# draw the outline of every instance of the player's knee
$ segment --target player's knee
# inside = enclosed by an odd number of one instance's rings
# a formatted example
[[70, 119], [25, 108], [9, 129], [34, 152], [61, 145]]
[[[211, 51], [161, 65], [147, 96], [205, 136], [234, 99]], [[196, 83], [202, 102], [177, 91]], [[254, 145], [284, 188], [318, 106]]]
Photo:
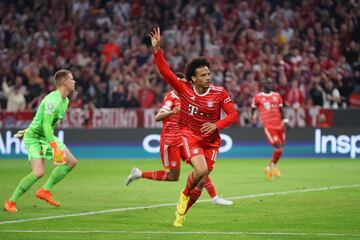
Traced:
[[282, 153], [283, 151], [283, 147], [281, 146], [277, 147], [276, 146], [275, 151]]
[[202, 169], [198, 169], [197, 174], [199, 177], [200, 178], [202, 178], [208, 175], [208, 169], [206, 168], [200, 168]]
[[170, 181], [178, 181], [179, 179], [179, 175], [170, 174], [169, 177], [168, 181], [169, 180]]
[[282, 152], [283, 144], [280, 142], [278, 142], [274, 144], [274, 148], [275, 146], [276, 150], [280, 150], [280, 148]]
[[177, 181], [179, 180], [179, 176], [180, 174], [179, 170], [173, 170], [175, 171], [170, 171], [168, 174], [168, 180], [171, 181]]
[[77, 164], [77, 159], [76, 158], [72, 158], [72, 159], [67, 161], [68, 166], [70, 169], [74, 168]]
[[36, 169], [32, 171], [34, 172], [33, 173], [38, 180], [40, 178], [43, 177], [44, 173], [44, 169]]

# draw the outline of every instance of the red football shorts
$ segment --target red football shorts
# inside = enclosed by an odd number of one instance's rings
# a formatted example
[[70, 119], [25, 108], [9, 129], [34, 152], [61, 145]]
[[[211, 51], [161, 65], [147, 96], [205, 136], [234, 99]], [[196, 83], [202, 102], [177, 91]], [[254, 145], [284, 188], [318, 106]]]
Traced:
[[282, 127], [282, 129], [276, 129], [264, 128], [265, 135], [270, 144], [275, 145], [278, 143], [285, 144], [285, 131]]
[[175, 145], [169, 145], [165, 143], [163, 142], [165, 141], [160, 141], [160, 154], [163, 166], [167, 169], [179, 169], [180, 167], [180, 156], [181, 158], [180, 150], [182, 146], [181, 144]]
[[187, 160], [186, 161], [187, 163], [191, 163], [190, 159], [191, 159], [195, 156], [200, 155], [204, 155], [207, 165], [209, 172], [211, 172], [214, 166], [221, 142], [221, 139], [217, 139], [211, 143], [207, 142], [201, 141], [198, 139], [188, 136], [182, 136], [183, 140], [183, 147], [185, 152], [184, 154], [185, 156], [189, 156]]

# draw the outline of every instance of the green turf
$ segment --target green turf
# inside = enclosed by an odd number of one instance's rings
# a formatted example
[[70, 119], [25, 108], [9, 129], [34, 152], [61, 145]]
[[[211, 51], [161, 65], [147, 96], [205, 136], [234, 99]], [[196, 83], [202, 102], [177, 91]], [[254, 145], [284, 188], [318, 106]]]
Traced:
[[[153, 205], [164, 203], [176, 203], [179, 193], [183, 187], [190, 167], [183, 165], [180, 182], [157, 182], [142, 179], [133, 183], [128, 187], [124, 187], [124, 180], [134, 165], [144, 169], [162, 168], [159, 160], [81, 160], [75, 170], [54, 189], [54, 195], [63, 205], [59, 208], [51, 207], [35, 198], [34, 193], [45, 181], [53, 167], [49, 162], [46, 175], [18, 201], [19, 212], [15, 214], [0, 212], [0, 219], [0, 239], [113, 239], [281, 239], [360, 239], [360, 186], [352, 188], [341, 188], [332, 190], [296, 193], [263, 197], [248, 198], [236, 200], [234, 206], [214, 206], [208, 202], [196, 204], [189, 212], [183, 228], [172, 228], [175, 208], [174, 206], [125, 211], [84, 216], [77, 216], [55, 219], [6, 224], [1, 224], [5, 221], [26, 219], [94, 211]], [[220, 196], [233, 197], [254, 194], [289, 191], [330, 186], [360, 184], [360, 159], [282, 159], [280, 165], [283, 177], [272, 181], [267, 180], [262, 171], [268, 160], [262, 159], [241, 160], [228, 159], [219, 160], [211, 176]], [[30, 169], [26, 160], [0, 160], [0, 198], [1, 204], [9, 197], [19, 181]], [[19, 233], [1, 232], [5, 230], [38, 230], [79, 231], [81, 232], [39, 233]], [[210, 199], [205, 191], [200, 199]], [[330, 235], [335, 233], [356, 235]], [[90, 231], [109, 231], [95, 233]], [[299, 233], [294, 235], [285, 235], [289, 233]], [[331, 234], [327, 236], [317, 234]]]

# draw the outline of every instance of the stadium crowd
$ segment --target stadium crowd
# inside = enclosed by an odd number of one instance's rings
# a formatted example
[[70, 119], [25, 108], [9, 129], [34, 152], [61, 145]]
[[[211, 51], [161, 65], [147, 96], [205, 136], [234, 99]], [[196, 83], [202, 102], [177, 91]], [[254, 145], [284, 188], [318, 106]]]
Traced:
[[333, 109], [349, 107], [350, 96], [360, 94], [360, 6], [358, 1], [323, 0], [275, 1], [254, 0], [250, 1], [221, 0], [136, 0], [132, 1], [118, 0], [7, 0], [0, 2], [0, 94], [1, 108], [13, 111], [36, 108], [42, 98], [50, 91], [55, 89], [51, 76], [56, 70], [64, 68], [72, 71], [77, 82], [77, 91], [71, 96], [70, 107], [92, 106], [97, 108], [120, 107], [130, 108], [158, 106], [167, 88], [155, 68], [147, 34], [154, 26], [161, 26], [165, 54], [174, 71], [182, 71], [187, 61], [202, 54], [211, 60], [214, 83], [225, 87], [238, 107], [250, 106], [251, 100], [259, 88], [259, 80], [267, 75], [274, 79], [276, 89], [282, 95], [286, 106], [295, 107], [319, 106]]

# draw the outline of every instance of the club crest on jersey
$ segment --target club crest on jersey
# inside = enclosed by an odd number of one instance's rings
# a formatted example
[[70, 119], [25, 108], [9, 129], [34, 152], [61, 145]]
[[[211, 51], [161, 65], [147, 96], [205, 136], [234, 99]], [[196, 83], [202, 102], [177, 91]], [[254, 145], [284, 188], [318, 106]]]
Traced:
[[45, 112], [49, 114], [52, 114], [52, 110], [54, 109], [54, 104], [50, 103], [49, 102], [46, 106]]
[[268, 110], [270, 110], [271, 106], [270, 102], [264, 102], [264, 104], [263, 104], [265, 109]]
[[208, 108], [212, 108], [214, 105], [214, 104], [213, 100], [209, 100], [208, 102], [207, 100], [207, 106]]
[[199, 154], [199, 148], [198, 147], [194, 147], [192, 150], [192, 153], [195, 154]]
[[195, 96], [191, 96], [190, 99], [193, 101], [195, 101]]
[[173, 106], [172, 105], [172, 101], [168, 101], [170, 100], [166, 101], [164, 105], [168, 106], [169, 107]]

